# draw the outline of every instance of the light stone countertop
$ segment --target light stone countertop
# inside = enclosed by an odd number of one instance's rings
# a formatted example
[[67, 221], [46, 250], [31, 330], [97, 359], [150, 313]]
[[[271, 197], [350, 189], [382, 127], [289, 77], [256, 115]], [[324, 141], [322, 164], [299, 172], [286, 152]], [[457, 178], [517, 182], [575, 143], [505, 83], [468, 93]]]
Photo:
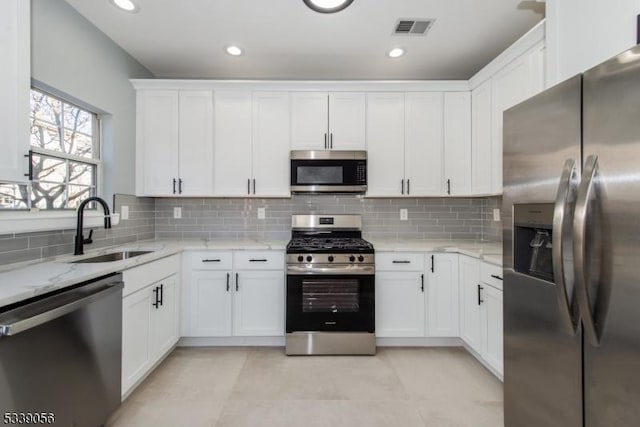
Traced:
[[[163, 258], [180, 253], [184, 250], [285, 250], [287, 241], [218, 241], [196, 240], [174, 241], [155, 240], [132, 243], [120, 246], [85, 252], [83, 256], [66, 255], [52, 258], [5, 266], [0, 272], [0, 307], [18, 302], [103, 276], [122, 271]], [[126, 250], [152, 250], [152, 253], [120, 261], [101, 263], [89, 263], [73, 264], [69, 262], [113, 252], [119, 252]]]
[[425, 241], [417, 240], [377, 240], [373, 239], [369, 241], [374, 245], [376, 252], [446, 252], [458, 253], [481, 259], [488, 262], [498, 265], [502, 265], [502, 243], [498, 242], [482, 242], [463, 240], [429, 240]]
[[[234, 241], [208, 240], [152, 240], [92, 251], [88, 250], [84, 256], [65, 255], [44, 260], [39, 260], [0, 267], [0, 307], [5, 306], [116, 272], [120, 272], [163, 258], [180, 253], [185, 250], [285, 250], [287, 241], [271, 241], [249, 240]], [[502, 263], [502, 248], [500, 243], [487, 243], [468, 241], [424, 241], [372, 240], [376, 252], [393, 251], [426, 251], [459, 253], [479, 258], [498, 265]], [[120, 261], [101, 263], [91, 263], [73, 264], [69, 262], [95, 256], [125, 250], [152, 250], [152, 253]]]

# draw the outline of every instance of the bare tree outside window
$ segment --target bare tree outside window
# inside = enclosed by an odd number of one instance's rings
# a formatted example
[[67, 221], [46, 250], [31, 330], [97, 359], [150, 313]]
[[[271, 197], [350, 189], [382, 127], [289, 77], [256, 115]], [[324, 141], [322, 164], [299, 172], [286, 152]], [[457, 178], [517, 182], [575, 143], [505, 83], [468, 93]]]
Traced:
[[99, 163], [99, 148], [97, 134], [97, 115], [46, 93], [32, 89], [31, 94], [31, 130], [30, 141], [31, 147], [32, 181], [27, 185], [0, 183], [0, 209], [23, 209], [36, 208], [48, 210], [57, 209], [74, 209], [83, 200], [97, 193], [97, 170]]

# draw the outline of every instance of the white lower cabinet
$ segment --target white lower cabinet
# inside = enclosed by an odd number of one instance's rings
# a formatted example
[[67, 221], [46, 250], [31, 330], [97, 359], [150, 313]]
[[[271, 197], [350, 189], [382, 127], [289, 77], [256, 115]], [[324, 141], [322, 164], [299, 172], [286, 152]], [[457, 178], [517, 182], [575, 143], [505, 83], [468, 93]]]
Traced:
[[484, 352], [481, 354], [486, 362], [502, 375], [503, 373], [503, 291], [486, 284], [483, 290], [482, 318], [484, 329], [484, 334], [483, 339], [485, 346]]
[[461, 294], [460, 303], [460, 334], [462, 339], [472, 348], [481, 353], [481, 347], [483, 330], [481, 320], [481, 311], [480, 294], [481, 290], [480, 279], [480, 260], [467, 256], [459, 255], [459, 285]]
[[500, 267], [469, 257], [460, 255], [460, 284], [462, 293], [461, 300], [461, 328], [460, 335], [467, 345], [481, 358], [499, 374], [503, 374], [503, 295], [495, 278], [499, 274], [490, 275], [501, 271]]
[[457, 337], [459, 328], [457, 254], [384, 252], [376, 255], [377, 270], [376, 275], [376, 337]]
[[428, 288], [427, 293], [428, 331], [428, 335], [432, 337], [455, 337], [459, 336], [459, 312], [458, 269], [458, 254], [444, 253], [435, 253], [431, 254], [427, 254], [428, 260]]
[[424, 271], [405, 272], [401, 271], [385, 271], [376, 273], [376, 337], [424, 337], [425, 327], [424, 276]]
[[255, 270], [244, 270], [235, 272], [234, 317], [234, 336], [284, 336], [284, 314], [285, 310], [284, 303], [284, 270], [271, 271]]
[[179, 337], [179, 300], [180, 292], [179, 271], [180, 267], [179, 256], [173, 256], [122, 272], [125, 285], [123, 293], [122, 374], [122, 395], [127, 394], [149, 371], [165, 355], [173, 348]]
[[183, 299], [184, 309], [182, 328], [182, 335], [187, 337], [284, 336], [285, 288], [284, 251], [237, 251], [219, 252], [207, 251], [186, 253], [185, 258], [186, 276]]
[[197, 337], [217, 336], [222, 337], [231, 336], [231, 308], [232, 300], [230, 287], [231, 283], [231, 271], [193, 271], [190, 275], [190, 279], [185, 286], [190, 292], [190, 297], [186, 298], [187, 308], [185, 315], [189, 317], [189, 322], [183, 322], [183, 329], [186, 325], [190, 325], [188, 329], [183, 331], [183, 335]]

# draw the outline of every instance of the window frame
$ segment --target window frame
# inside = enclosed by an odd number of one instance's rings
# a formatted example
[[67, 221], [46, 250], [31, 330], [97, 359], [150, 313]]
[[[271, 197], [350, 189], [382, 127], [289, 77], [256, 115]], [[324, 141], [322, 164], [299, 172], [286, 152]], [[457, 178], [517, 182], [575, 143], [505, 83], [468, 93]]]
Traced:
[[[65, 230], [74, 228], [76, 224], [76, 209], [69, 208], [61, 209], [39, 209], [30, 206], [31, 200], [30, 198], [26, 209], [0, 209], [0, 235], [14, 235], [18, 233], [25, 233], [56, 230]], [[77, 156], [33, 146], [29, 143], [29, 149], [35, 154], [41, 154], [47, 156], [52, 156], [95, 165], [96, 169], [96, 195], [104, 198], [104, 172], [103, 149], [104, 133], [103, 122], [104, 116], [108, 114], [79, 100], [61, 93], [52, 88], [42, 87], [32, 81], [31, 89], [86, 111], [92, 115], [93, 129], [92, 137], [94, 157], [85, 157]], [[85, 212], [85, 226], [91, 227], [103, 225], [104, 214], [99, 210]], [[112, 225], [117, 225], [119, 221], [119, 214], [111, 212]], [[6, 182], [21, 185], [32, 186], [32, 180], [21, 182]], [[31, 120], [31, 109], [29, 109], [29, 120]]]
[[[32, 161], [31, 156], [34, 154], [66, 161], [70, 161], [88, 164], [95, 167], [95, 195], [99, 196], [103, 196], [103, 155], [102, 138], [103, 134], [102, 119], [102, 114], [94, 108], [87, 107], [86, 104], [73, 101], [66, 97], [55, 94], [48, 90], [32, 85], [29, 92], [31, 97], [32, 91], [35, 91], [62, 103], [79, 109], [91, 115], [92, 120], [91, 124], [92, 128], [91, 141], [92, 139], [92, 157], [85, 157], [67, 153], [60, 151], [47, 149], [32, 145], [30, 139], [29, 144], [29, 161]], [[14, 213], [35, 212], [54, 212], [75, 211], [75, 208], [43, 209], [31, 206], [31, 197], [29, 197], [26, 208], [18, 209], [0, 209], [0, 212], [6, 213], [10, 212]], [[14, 183], [14, 184], [28, 186], [30, 195], [32, 191], [31, 187], [34, 183], [34, 176], [28, 176], [29, 180], [22, 183]], [[68, 192], [70, 183], [65, 180], [65, 192]], [[30, 123], [32, 118], [32, 111], [30, 107], [29, 114]]]

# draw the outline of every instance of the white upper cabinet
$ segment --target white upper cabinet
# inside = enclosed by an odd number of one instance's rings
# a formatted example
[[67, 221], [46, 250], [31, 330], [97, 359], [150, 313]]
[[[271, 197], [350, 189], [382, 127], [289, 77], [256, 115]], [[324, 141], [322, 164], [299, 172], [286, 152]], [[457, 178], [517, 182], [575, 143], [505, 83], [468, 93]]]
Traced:
[[259, 196], [281, 196], [286, 197], [290, 196], [290, 164], [289, 160], [290, 142], [290, 107], [289, 92], [260, 92], [253, 94], [253, 131], [252, 154], [252, 186], [253, 194]]
[[291, 125], [292, 149], [299, 150], [322, 150], [328, 148], [328, 121], [329, 117], [328, 108], [328, 93], [324, 92], [293, 92], [291, 96], [292, 111], [291, 116]]
[[492, 77], [492, 111], [491, 115], [492, 123], [492, 193], [502, 193], [502, 182], [503, 164], [502, 160], [503, 150], [503, 115], [504, 111], [540, 92], [544, 87], [544, 44], [540, 43], [507, 65]]
[[367, 129], [368, 167], [368, 189], [367, 194], [371, 196], [398, 196], [404, 194], [405, 173], [404, 169], [405, 149], [404, 145], [405, 135], [405, 93], [368, 93], [367, 98]]
[[212, 93], [207, 91], [144, 90], [137, 93], [137, 141], [136, 145], [137, 183], [137, 194], [149, 196], [202, 196], [213, 195], [213, 175], [211, 165], [213, 161], [213, 138]]
[[178, 163], [179, 153], [179, 91], [150, 90], [137, 92], [137, 151], [138, 195], [156, 196], [169, 195], [176, 195], [179, 175]]
[[213, 157], [213, 128], [212, 124], [213, 108], [213, 94], [209, 91], [181, 91], [179, 101], [179, 188], [181, 196], [200, 196], [213, 194], [213, 175], [211, 164]]
[[347, 150], [364, 150], [366, 146], [365, 128], [366, 114], [366, 95], [362, 93], [340, 92], [331, 93], [325, 92], [292, 92], [291, 97], [292, 112], [291, 117], [291, 125], [292, 149], [299, 150], [322, 150], [326, 149]]
[[215, 92], [215, 109], [214, 114], [215, 118], [214, 173], [214, 191], [216, 196], [247, 196], [252, 194], [251, 170], [252, 154], [252, 94], [248, 92]]
[[329, 94], [329, 148], [337, 150], [364, 150], [366, 146], [366, 95], [363, 93], [337, 92]]
[[229, 197], [271, 196], [289, 197], [289, 185], [290, 110], [289, 101], [289, 94], [285, 92], [217, 92], [215, 98], [215, 153], [214, 157], [215, 195]]
[[471, 160], [471, 97], [469, 92], [448, 92], [444, 96], [444, 195], [471, 195], [471, 171], [472, 167]]
[[405, 194], [409, 196], [438, 196], [442, 194], [443, 176], [443, 93], [439, 92], [426, 92], [422, 93], [405, 93], [405, 142], [404, 146], [406, 190]]
[[492, 163], [492, 85], [491, 78], [472, 91], [472, 190], [475, 195], [493, 193], [492, 180], [493, 176]]
[[23, 0], [5, 0], [2, 4], [2, 13], [0, 13], [0, 55], [3, 59], [0, 71], [0, 126], [0, 181], [24, 182], [28, 180], [28, 159], [24, 156], [28, 154], [30, 143], [30, 125], [29, 121], [30, 111], [30, 18], [30, 2]]

